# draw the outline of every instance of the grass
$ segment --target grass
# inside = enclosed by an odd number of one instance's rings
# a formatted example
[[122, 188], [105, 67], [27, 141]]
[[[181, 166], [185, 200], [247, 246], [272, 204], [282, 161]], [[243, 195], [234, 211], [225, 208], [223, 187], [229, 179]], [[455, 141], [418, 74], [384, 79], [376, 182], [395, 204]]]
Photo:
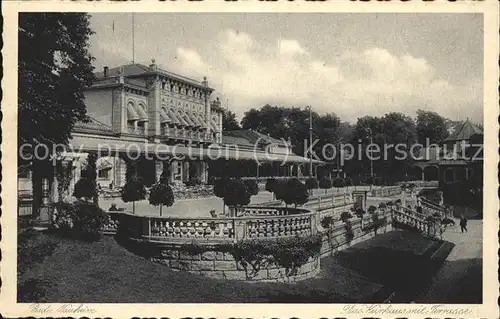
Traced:
[[[387, 250], [375, 250], [359, 263], [354, 262], [360, 255], [364, 243], [356, 245], [335, 256], [322, 259], [322, 269], [318, 277], [293, 284], [279, 283], [249, 283], [237, 281], [217, 280], [183, 272], [174, 271], [162, 265], [154, 263], [133, 254], [122, 247], [112, 238], [106, 236], [97, 242], [89, 243], [58, 237], [52, 234], [37, 232], [24, 237], [19, 243], [18, 302], [43, 302], [112, 303], [151, 302], [174, 303], [190, 302], [195, 303], [225, 303], [238, 302], [261, 303], [330, 303], [379, 302], [387, 297], [387, 277], [374, 274], [375, 269], [382, 270], [382, 266], [373, 267], [374, 264], [385, 264], [387, 268], [384, 274], [396, 270], [400, 261], [397, 251], [387, 255], [394, 256], [390, 261], [393, 265], [387, 264], [386, 255], [380, 256], [376, 254]], [[387, 244], [399, 239], [390, 233], [378, 236], [371, 241]], [[399, 256], [408, 257], [404, 254]]]

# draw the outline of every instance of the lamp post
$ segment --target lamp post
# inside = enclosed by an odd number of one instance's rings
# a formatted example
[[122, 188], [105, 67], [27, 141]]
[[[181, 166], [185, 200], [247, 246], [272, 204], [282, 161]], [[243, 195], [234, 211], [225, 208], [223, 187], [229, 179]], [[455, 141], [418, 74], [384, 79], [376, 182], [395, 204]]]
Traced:
[[[310, 111], [309, 112], [309, 142], [310, 148], [312, 145], [312, 107], [307, 105], [306, 110]], [[312, 177], [313, 171], [312, 156], [311, 152], [309, 152], [309, 177]]]

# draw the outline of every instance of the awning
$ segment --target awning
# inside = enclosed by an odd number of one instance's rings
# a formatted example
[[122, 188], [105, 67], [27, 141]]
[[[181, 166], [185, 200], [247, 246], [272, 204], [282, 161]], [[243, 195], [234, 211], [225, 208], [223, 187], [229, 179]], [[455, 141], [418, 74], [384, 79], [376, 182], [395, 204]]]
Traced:
[[162, 109], [160, 111], [160, 122], [163, 123], [168, 123], [172, 121], [172, 120], [169, 116], [165, 111], [166, 110]]
[[133, 106], [134, 105], [128, 104], [127, 107], [127, 119], [128, 121], [132, 121], [139, 120], [139, 117]]
[[[73, 134], [73, 139], [70, 140], [69, 151], [98, 151], [111, 150], [112, 152], [123, 153], [130, 152], [129, 144], [135, 144], [133, 150], [137, 150], [143, 154], [147, 153], [153, 156], [185, 156], [202, 159], [207, 159], [214, 160], [219, 159], [254, 160], [260, 162], [278, 162], [282, 164], [301, 163], [308, 163], [310, 159], [297, 155], [277, 154], [254, 150], [238, 150], [233, 147], [218, 146], [205, 148], [192, 147], [181, 145], [172, 145], [149, 143], [145, 141], [129, 141], [119, 138], [101, 137], [97, 137]], [[324, 164], [324, 162], [312, 159], [312, 162], [316, 164]]]
[[204, 128], [210, 128], [208, 124], [207, 123], [204, 118], [199, 115], [196, 115], [195, 113], [195, 115], [200, 123], [201, 127]]
[[201, 127], [201, 124], [198, 119], [196, 115], [197, 114], [189, 114], [189, 116], [191, 120], [194, 124], [194, 127]]
[[196, 124], [192, 121], [187, 113], [183, 113], [185, 114], [181, 117], [187, 122], [188, 126], [194, 127], [195, 125]]
[[175, 124], [182, 124], [179, 120], [175, 113], [173, 111], [169, 110], [168, 112], [168, 116], [172, 119], [172, 123]]
[[211, 128], [214, 132], [218, 132], [217, 123], [216, 125], [215, 121], [211, 120], [210, 122]]
[[148, 117], [146, 113], [142, 107], [140, 106], [137, 106], [136, 108], [138, 116], [139, 114], [139, 119], [137, 120], [144, 122], [149, 122]]

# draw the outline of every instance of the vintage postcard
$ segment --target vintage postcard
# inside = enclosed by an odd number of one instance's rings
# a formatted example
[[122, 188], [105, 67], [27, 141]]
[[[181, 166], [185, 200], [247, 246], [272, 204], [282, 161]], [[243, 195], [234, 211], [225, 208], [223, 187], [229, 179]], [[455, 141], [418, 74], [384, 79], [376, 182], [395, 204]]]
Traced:
[[399, 318], [498, 318], [498, 163], [499, 5], [498, 1], [131, 1], [5, 1], [3, 8], [2, 155], [1, 276], [0, 312], [4, 316], [63, 317], [266, 318]]

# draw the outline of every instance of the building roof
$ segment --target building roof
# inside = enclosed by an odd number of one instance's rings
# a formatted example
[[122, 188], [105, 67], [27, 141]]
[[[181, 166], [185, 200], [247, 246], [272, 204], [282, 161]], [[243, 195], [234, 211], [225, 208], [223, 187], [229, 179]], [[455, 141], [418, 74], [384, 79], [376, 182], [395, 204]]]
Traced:
[[74, 127], [76, 132], [77, 131], [82, 131], [100, 133], [114, 133], [114, 131], [111, 126], [105, 124], [91, 117], [87, 117], [87, 121], [80, 121], [76, 123]]
[[[182, 81], [196, 86], [205, 88], [202, 82], [196, 80], [191, 78], [187, 77], [156, 67], [152, 68], [148, 66], [138, 63], [123, 65], [111, 68], [108, 68], [108, 77], [117, 77], [122, 73], [125, 78], [130, 77], [134, 77], [142, 75], [154, 73], [158, 73], [179, 81]], [[95, 72], [95, 75], [98, 80], [104, 79], [104, 70], [99, 72]], [[206, 87], [206, 89], [213, 91], [213, 88]]]
[[274, 144], [285, 147], [287, 146], [285, 141], [278, 139], [272, 137], [252, 130], [235, 130], [231, 131], [224, 131], [222, 135], [241, 138], [247, 140], [250, 144], [254, 145], [258, 142], [269, 144]]
[[444, 140], [444, 142], [456, 141], [469, 140], [472, 135], [479, 134], [483, 134], [483, 130], [478, 127], [478, 126], [474, 124], [468, 119], [467, 120], [458, 125], [457, 126], [453, 133]]
[[222, 140], [222, 144], [227, 145], [236, 145], [245, 147], [252, 148], [254, 145], [249, 142], [249, 141], [243, 138], [239, 137], [229, 136], [224, 134], [224, 132], [223, 131]]

